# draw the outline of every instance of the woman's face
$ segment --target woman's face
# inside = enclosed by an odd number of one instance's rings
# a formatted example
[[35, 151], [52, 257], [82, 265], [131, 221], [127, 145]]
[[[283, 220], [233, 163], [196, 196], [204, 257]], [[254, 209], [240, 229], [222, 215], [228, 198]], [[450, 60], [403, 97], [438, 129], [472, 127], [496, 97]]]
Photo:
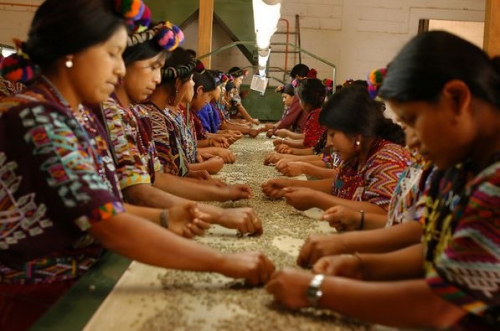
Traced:
[[211, 91], [205, 92], [202, 88], [198, 87], [196, 96], [193, 99], [191, 103], [191, 107], [194, 111], [198, 111], [202, 109], [206, 104], [210, 102], [212, 93], [214, 91]]
[[286, 107], [290, 107], [293, 101], [294, 96], [290, 95], [286, 93], [282, 93], [282, 99], [285, 106]]
[[414, 135], [408, 141], [408, 143], [418, 147], [422, 156], [427, 159], [431, 159], [438, 168], [444, 169], [461, 162], [466, 159], [472, 150], [472, 137], [471, 124], [465, 123], [473, 121], [457, 120], [457, 113], [452, 98], [441, 98], [437, 103], [415, 102], [400, 103], [389, 101], [389, 105], [401, 120], [404, 123], [414, 130]]
[[219, 85], [215, 90], [211, 92], [211, 100], [216, 100], [217, 102], [220, 98], [221, 94], [221, 88]]
[[135, 102], [140, 102], [145, 100], [152, 94], [156, 87], [161, 81], [161, 69], [163, 66], [165, 61], [165, 57], [163, 53], [160, 53], [152, 58], [134, 62], [127, 66], [127, 72], [124, 79], [124, 87], [130, 99]]
[[233, 82], [235, 87], [238, 88], [241, 86], [243, 80], [243, 76], [239, 76], [239, 77], [234, 78]]
[[179, 79], [177, 80], [176, 85], [179, 84], [179, 88], [177, 89], [178, 97], [180, 97], [181, 102], [186, 103], [191, 103], [194, 95], [194, 87], [195, 83], [191, 75], [188, 81], [183, 82]]
[[332, 150], [335, 151], [342, 160], [347, 161], [356, 155], [357, 149], [355, 144], [355, 140], [351, 137], [340, 131], [331, 129], [327, 129], [327, 145], [332, 146]]
[[90, 47], [81, 52], [74, 55], [72, 59], [74, 66], [68, 72], [68, 76], [76, 95], [81, 102], [94, 103], [99, 103], [106, 100], [113, 91], [118, 83], [120, 78], [124, 76], [126, 69], [122, 58], [122, 54], [126, 47], [127, 35], [125, 27], [121, 27], [105, 42]]

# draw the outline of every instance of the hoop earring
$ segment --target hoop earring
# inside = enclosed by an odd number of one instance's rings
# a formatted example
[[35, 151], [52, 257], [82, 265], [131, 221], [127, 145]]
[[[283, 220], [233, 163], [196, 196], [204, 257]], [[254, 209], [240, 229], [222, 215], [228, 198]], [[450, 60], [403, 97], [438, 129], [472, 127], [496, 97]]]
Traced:
[[69, 69], [73, 67], [73, 63], [71, 59], [67, 59], [65, 62], [66, 69], [67, 68]]

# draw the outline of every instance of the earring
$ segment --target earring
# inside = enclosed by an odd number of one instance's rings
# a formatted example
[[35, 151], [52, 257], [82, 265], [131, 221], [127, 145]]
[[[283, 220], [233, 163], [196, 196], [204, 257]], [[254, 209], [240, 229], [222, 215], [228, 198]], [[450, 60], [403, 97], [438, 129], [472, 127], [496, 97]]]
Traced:
[[355, 143], [356, 146], [360, 146], [361, 143], [358, 139]]
[[73, 63], [71, 59], [67, 59], [65, 63], [66, 68], [70, 69], [71, 68], [73, 67]]

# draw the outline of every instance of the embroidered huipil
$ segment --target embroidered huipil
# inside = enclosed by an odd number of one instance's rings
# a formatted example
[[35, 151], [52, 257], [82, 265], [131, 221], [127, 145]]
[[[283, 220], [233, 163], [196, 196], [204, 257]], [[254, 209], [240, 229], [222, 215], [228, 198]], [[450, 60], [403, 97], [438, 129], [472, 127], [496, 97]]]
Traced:
[[87, 120], [84, 126], [78, 122], [71, 111], [58, 104], [45, 91], [32, 89], [13, 97], [0, 99], [0, 283], [35, 283], [60, 281], [81, 276], [96, 260], [104, 250], [86, 232], [94, 222], [104, 222], [109, 218], [124, 211], [120, 190], [117, 181], [115, 170], [102, 127], [93, 114], [85, 110]]
[[305, 124], [304, 131], [304, 136], [303, 145], [306, 147], [313, 147], [321, 138], [325, 130], [319, 123], [319, 116], [321, 109], [319, 108], [310, 112], [307, 116], [307, 120]]
[[[481, 319], [498, 328], [500, 323], [500, 157], [498, 154], [494, 161], [482, 171], [475, 170], [470, 162], [463, 163], [444, 171], [440, 171], [433, 175], [430, 187], [426, 190], [417, 207], [424, 230], [423, 241], [425, 249], [425, 267], [427, 284], [435, 294], [456, 305], [473, 315], [479, 315]], [[421, 177], [426, 178], [429, 170]]]
[[186, 138], [190, 133], [185, 123], [183, 115], [166, 108], [161, 110], [152, 103], [148, 102], [140, 105], [143, 109], [149, 113], [151, 117], [153, 134], [153, 138], [160, 163], [164, 166], [165, 171], [178, 176], [185, 176], [189, 171], [188, 164], [196, 161], [196, 155], [187, 155], [188, 147], [189, 143]]
[[114, 156], [117, 163], [117, 170], [120, 186], [122, 190], [128, 187], [139, 184], [150, 184], [154, 183], [154, 176], [156, 171], [160, 171], [162, 168], [157, 156], [152, 134], [151, 120], [148, 113], [136, 105], [130, 105], [129, 109], [124, 107], [112, 96], [105, 101], [102, 106], [109, 136]]
[[368, 153], [367, 158], [364, 164], [361, 166], [357, 160], [351, 160], [341, 163], [337, 177], [333, 180], [331, 193], [338, 197], [355, 201], [366, 201], [377, 205], [387, 210], [393, 193], [399, 178], [404, 169], [410, 164], [411, 160], [410, 154], [403, 146], [381, 139], [377, 139], [373, 143]]

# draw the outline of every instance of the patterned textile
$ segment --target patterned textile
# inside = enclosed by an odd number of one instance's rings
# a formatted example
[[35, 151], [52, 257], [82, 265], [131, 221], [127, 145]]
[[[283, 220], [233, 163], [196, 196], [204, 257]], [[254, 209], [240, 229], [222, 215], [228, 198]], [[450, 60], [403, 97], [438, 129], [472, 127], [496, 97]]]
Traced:
[[154, 183], [154, 178], [155, 172], [161, 170], [161, 165], [158, 160], [152, 134], [151, 120], [148, 113], [136, 105], [131, 105], [128, 109], [119, 104], [115, 96], [112, 96], [104, 102], [102, 106], [109, 136], [112, 146], [113, 153], [117, 164], [117, 170], [120, 186], [122, 190], [128, 187], [139, 184], [149, 184]]
[[59, 105], [54, 97], [41, 90], [30, 89], [22, 94], [1, 99], [0, 104], [0, 282], [21, 284], [60, 281], [77, 277], [84, 273], [100, 255], [103, 249], [86, 232], [94, 222], [103, 221], [124, 210], [112, 158], [105, 140], [103, 127], [88, 110], [82, 109], [86, 120], [84, 126], [78, 122], [71, 111]]
[[[194, 142], [186, 138], [191, 134], [186, 125], [183, 115], [175, 112], [167, 108], [160, 110], [152, 101], [141, 105], [142, 108], [150, 114], [152, 123], [153, 136], [159, 161], [164, 167], [165, 171], [178, 176], [185, 176], [189, 171], [188, 164], [196, 161], [196, 149], [187, 147]], [[195, 153], [194, 154], [186, 155], [187, 150]]]
[[320, 108], [314, 110], [308, 114], [306, 123], [304, 129], [304, 136], [303, 145], [306, 147], [313, 147], [321, 138], [325, 130], [319, 123]]
[[194, 133], [196, 140], [203, 140], [207, 139], [207, 132], [204, 128], [202, 123], [196, 112], [190, 109], [188, 112], [189, 115], [187, 117], [189, 125], [191, 129]]
[[222, 123], [227, 122], [230, 120], [230, 116], [225, 107], [224, 102], [212, 102], [212, 104], [219, 114], [219, 117]]
[[421, 195], [421, 191], [419, 187], [420, 178], [423, 171], [421, 165], [417, 163], [412, 163], [409, 167], [404, 170], [398, 181], [391, 199], [388, 211], [388, 219], [385, 226], [388, 227], [402, 223], [406, 221], [417, 221], [418, 217], [416, 213], [416, 205], [418, 200]]
[[[418, 205], [418, 209], [424, 229], [425, 259], [426, 280], [431, 289], [438, 295], [474, 315], [480, 315], [481, 319], [492, 325], [500, 326], [500, 160], [499, 152], [490, 165], [481, 171], [475, 170], [470, 161], [437, 173], [433, 176], [430, 187], [426, 190]], [[425, 170], [423, 178], [427, 176], [428, 170]]]
[[217, 133], [221, 124], [221, 120], [219, 116], [219, 111], [216, 109], [214, 104], [210, 103], [204, 106], [196, 115], [200, 120], [203, 127], [205, 131], [212, 133]]
[[14, 95], [18, 93], [20, 93], [26, 88], [23, 84], [19, 83], [12, 82], [0, 76], [0, 97], [3, 96], [9, 96]]
[[374, 141], [368, 153], [367, 160], [363, 165], [359, 165], [358, 160], [351, 160], [347, 162], [342, 162], [339, 168], [339, 172], [335, 180], [333, 181], [331, 193], [338, 197], [355, 201], [366, 201], [377, 205], [387, 210], [393, 193], [399, 178], [404, 169], [411, 163], [411, 157], [409, 153], [404, 147], [382, 139]]

